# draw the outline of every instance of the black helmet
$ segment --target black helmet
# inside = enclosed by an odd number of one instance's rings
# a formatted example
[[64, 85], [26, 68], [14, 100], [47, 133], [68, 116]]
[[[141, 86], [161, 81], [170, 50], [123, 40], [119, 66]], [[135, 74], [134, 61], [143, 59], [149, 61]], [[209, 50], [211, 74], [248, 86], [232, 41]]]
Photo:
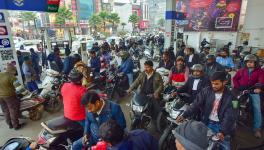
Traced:
[[194, 64], [191, 69], [193, 71], [203, 71], [203, 66], [200, 64]]
[[244, 59], [244, 62], [248, 61], [252, 61], [257, 62], [257, 57], [255, 55], [251, 54], [247, 55], [246, 55]]
[[72, 69], [68, 76], [70, 81], [76, 84], [81, 84], [81, 81], [83, 77], [82, 73], [81, 73], [75, 69]]
[[76, 63], [80, 61], [81, 61], [81, 56], [78, 54], [74, 54], [72, 57], [74, 61], [74, 63]]
[[216, 59], [215, 55], [211, 54], [208, 54], [206, 57], [206, 59], [214, 59], [215, 60]]

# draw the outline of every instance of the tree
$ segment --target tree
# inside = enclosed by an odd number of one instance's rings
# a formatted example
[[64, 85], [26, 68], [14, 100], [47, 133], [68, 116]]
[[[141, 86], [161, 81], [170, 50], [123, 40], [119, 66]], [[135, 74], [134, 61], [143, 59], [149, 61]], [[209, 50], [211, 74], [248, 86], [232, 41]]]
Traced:
[[121, 23], [122, 27], [123, 32], [124, 30], [125, 25], [126, 27], [126, 23], [124, 22]]
[[89, 22], [90, 26], [95, 29], [93, 30], [96, 32], [97, 32], [97, 28], [102, 22], [101, 16], [100, 18], [98, 15], [94, 14], [90, 17]]
[[34, 27], [36, 32], [37, 31], [36, 24], [36, 22], [35, 22], [37, 18], [36, 14], [33, 12], [22, 12], [19, 17], [22, 19], [23, 23], [23, 31], [24, 29], [24, 22], [27, 22], [29, 30], [30, 28], [30, 21], [33, 21], [34, 23]]
[[103, 23], [103, 28], [105, 33], [106, 28], [106, 24], [108, 20], [108, 13], [103, 11], [99, 13], [99, 17], [100, 17]]
[[135, 32], [136, 26], [136, 22], [137, 24], [139, 20], [139, 16], [138, 18], [137, 14], [133, 14], [132, 16], [131, 14], [128, 21], [132, 23], [133, 29], [133, 34]]
[[65, 7], [60, 7], [56, 15], [56, 21], [55, 19], [56, 24], [58, 24], [62, 26], [63, 25], [65, 25], [66, 21], [66, 20], [70, 20], [72, 19], [72, 15], [73, 15], [71, 11]]
[[117, 13], [112, 13], [108, 15], [108, 20], [111, 24], [112, 23], [113, 34], [114, 32], [115, 34], [114, 30], [115, 32], [117, 27], [116, 25], [120, 23], [120, 18]]
[[164, 27], [165, 23], [165, 19], [163, 18], [162, 18], [158, 20], [158, 24], [160, 27]]

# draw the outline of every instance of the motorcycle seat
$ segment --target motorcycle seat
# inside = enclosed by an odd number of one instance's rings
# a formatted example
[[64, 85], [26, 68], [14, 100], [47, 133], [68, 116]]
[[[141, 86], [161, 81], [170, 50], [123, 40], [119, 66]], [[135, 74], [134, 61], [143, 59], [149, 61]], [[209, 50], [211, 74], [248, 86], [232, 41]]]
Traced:
[[46, 129], [49, 133], [54, 134], [58, 134], [63, 133], [69, 130], [81, 128], [83, 127], [78, 123], [68, 119], [63, 116], [60, 117], [58, 117], [53, 119], [46, 122], [43, 122], [41, 123], [42, 127]]

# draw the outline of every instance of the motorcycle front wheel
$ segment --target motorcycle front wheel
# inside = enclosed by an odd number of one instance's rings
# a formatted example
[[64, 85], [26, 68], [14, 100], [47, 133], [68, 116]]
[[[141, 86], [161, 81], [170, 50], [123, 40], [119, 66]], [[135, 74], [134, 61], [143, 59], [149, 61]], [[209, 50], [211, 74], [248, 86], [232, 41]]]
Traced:
[[168, 113], [164, 111], [162, 111], [158, 114], [157, 119], [157, 130], [161, 133], [165, 130], [168, 125], [168, 120], [167, 119]]
[[160, 138], [159, 143], [159, 150], [176, 150], [175, 142], [175, 138], [172, 132], [172, 130], [175, 128], [173, 127], [175, 126], [171, 125], [167, 127], [164, 131]]

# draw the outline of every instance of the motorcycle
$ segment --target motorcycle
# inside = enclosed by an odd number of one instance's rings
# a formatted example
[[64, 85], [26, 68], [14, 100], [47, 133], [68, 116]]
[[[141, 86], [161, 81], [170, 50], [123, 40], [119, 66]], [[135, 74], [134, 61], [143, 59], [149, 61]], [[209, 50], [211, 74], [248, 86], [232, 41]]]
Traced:
[[44, 104], [44, 109], [48, 112], [52, 113], [60, 111], [62, 107], [62, 103], [60, 91], [61, 88], [64, 83], [67, 82], [67, 78], [65, 76], [61, 76], [59, 73], [59, 72], [49, 69], [45, 72], [47, 72], [47, 74], [42, 83], [42, 85], [40, 89], [42, 89], [40, 95], [42, 97], [46, 100]]
[[180, 98], [178, 98], [180, 97], [176, 98], [172, 101], [167, 102], [165, 105], [165, 112], [167, 113], [167, 117], [166, 118], [168, 122], [168, 125], [161, 136], [159, 142], [159, 150], [175, 150], [177, 149], [173, 146], [170, 145], [175, 145], [175, 139], [173, 134], [172, 131], [174, 129], [179, 125], [176, 121], [176, 119], [177, 117], [182, 115], [185, 110], [187, 109], [188, 105], [187, 103]]
[[164, 85], [164, 87], [167, 82], [168, 84], [169, 79], [169, 74], [170, 70], [166, 69], [163, 67], [159, 68], [157, 68], [156, 71], [157, 72], [161, 75], [163, 80]]
[[32, 139], [31, 139], [27, 137], [20, 137], [16, 138], [12, 138], [7, 141], [4, 145], [0, 147], [1, 150], [26, 150], [29, 146], [31, 143]]
[[40, 149], [52, 149], [56, 150], [58, 149], [62, 150], [64, 149], [68, 149], [69, 141], [75, 141], [82, 137], [83, 133], [83, 129], [81, 125], [79, 123], [68, 119], [63, 116], [52, 119], [46, 122], [42, 122], [41, 125], [43, 128], [39, 134], [37, 142], [40, 147]]
[[21, 114], [26, 111], [28, 112], [29, 118], [30, 119], [34, 121], [40, 120], [42, 116], [43, 112], [43, 104], [45, 103], [45, 99], [42, 98], [37, 95], [37, 91], [33, 92], [28, 94], [30, 95], [24, 95], [26, 96], [19, 95], [17, 96], [20, 101], [20, 110]]
[[127, 90], [129, 88], [128, 79], [127, 75], [126, 75], [122, 73], [110, 72], [107, 77], [106, 84], [106, 94], [107, 94], [109, 99], [113, 99], [114, 97], [115, 92], [117, 92], [120, 98], [121, 97], [125, 96], [126, 91], [124, 90]]
[[151, 110], [150, 102], [149, 102], [151, 97], [150, 95], [146, 96], [142, 94], [139, 94], [135, 92], [133, 92], [134, 94], [130, 105], [132, 108], [130, 112], [130, 117], [132, 121], [131, 122], [131, 130], [138, 129], [138, 128], [147, 129], [151, 122], [151, 115], [150, 108]]

